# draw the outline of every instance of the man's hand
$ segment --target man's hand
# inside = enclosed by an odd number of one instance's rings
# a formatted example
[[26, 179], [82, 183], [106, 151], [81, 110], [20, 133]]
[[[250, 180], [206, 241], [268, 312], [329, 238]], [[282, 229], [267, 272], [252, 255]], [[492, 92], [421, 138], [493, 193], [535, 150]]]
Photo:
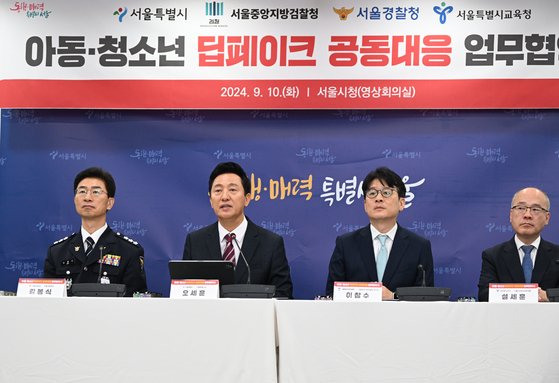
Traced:
[[382, 299], [385, 300], [392, 300], [394, 295], [392, 291], [391, 291], [384, 286], [382, 288]]
[[[538, 288], [538, 298], [539, 302], [549, 302], [546, 291], [541, 289], [542, 288]], [[384, 298], [384, 289], [383, 291], [383, 300]]]

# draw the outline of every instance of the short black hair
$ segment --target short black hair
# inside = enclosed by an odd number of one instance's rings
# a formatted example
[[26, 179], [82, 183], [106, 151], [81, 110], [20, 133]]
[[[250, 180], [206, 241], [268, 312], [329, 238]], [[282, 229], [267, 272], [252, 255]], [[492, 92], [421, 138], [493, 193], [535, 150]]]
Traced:
[[244, 190], [244, 195], [251, 194], [251, 182], [243, 169], [239, 164], [232, 162], [224, 162], [217, 165], [212, 172], [209, 179], [209, 191], [211, 195], [212, 186], [214, 182], [217, 177], [223, 174], [236, 174], [241, 178], [242, 186]]
[[362, 185], [363, 195], [366, 199], [366, 193], [369, 188], [369, 185], [376, 179], [380, 180], [384, 184], [389, 187], [395, 187], [397, 190], [399, 198], [405, 198], [406, 191], [405, 186], [400, 176], [390, 169], [386, 167], [380, 167], [375, 170], [370, 172], [366, 177]]
[[84, 179], [89, 178], [93, 178], [102, 180], [105, 184], [106, 190], [109, 198], [114, 198], [116, 191], [116, 185], [114, 180], [111, 174], [103, 169], [99, 167], [91, 167], [80, 172], [76, 177], [74, 181], [74, 194], [80, 182]]

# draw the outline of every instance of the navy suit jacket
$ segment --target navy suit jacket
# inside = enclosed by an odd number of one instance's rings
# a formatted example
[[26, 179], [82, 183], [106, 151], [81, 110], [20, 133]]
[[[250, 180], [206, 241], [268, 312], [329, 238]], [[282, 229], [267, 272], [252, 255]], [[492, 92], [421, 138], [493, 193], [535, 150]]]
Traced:
[[[276, 285], [276, 290], [274, 297], [284, 297], [292, 299], [293, 286], [291, 280], [290, 271], [282, 237], [256, 225], [247, 217], [248, 225], [242, 245], [242, 251], [250, 267], [251, 273], [251, 284]], [[221, 260], [222, 258], [218, 228], [218, 222], [198, 230], [187, 235], [183, 255], [183, 260]], [[248, 279], [248, 268], [239, 255], [235, 270], [235, 284], [246, 284]]]
[[[478, 296], [478, 301], [488, 301], [489, 289], [489, 283], [525, 283], [525, 279], [518, 251], [513, 237], [512, 239], [486, 250], [482, 254], [482, 266], [478, 288], [479, 289]], [[539, 287], [545, 290], [559, 287], [559, 264], [555, 262], [559, 259], [559, 246], [541, 239], [540, 245], [537, 251], [535, 264], [533, 270], [531, 283], [538, 283]]]
[[[382, 282], [389, 290], [394, 292], [397, 287], [421, 286], [423, 282], [423, 272], [417, 268], [419, 264], [423, 265], [426, 275], [426, 286], [434, 286], [434, 279], [433, 260], [430, 241], [405, 229], [398, 225], [392, 248], [390, 252]], [[326, 295], [333, 295], [333, 285], [335, 281], [372, 282], [378, 282], [372, 235], [370, 225], [363, 228], [337, 237], [336, 244], [329, 266], [329, 273], [326, 288]]]

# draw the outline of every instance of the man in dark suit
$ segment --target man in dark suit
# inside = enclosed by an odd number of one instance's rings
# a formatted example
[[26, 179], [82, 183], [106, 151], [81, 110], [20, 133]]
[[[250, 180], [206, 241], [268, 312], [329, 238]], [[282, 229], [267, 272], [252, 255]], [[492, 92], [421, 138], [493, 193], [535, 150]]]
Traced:
[[540, 233], [549, 221], [550, 215], [549, 211], [550, 203], [547, 193], [535, 188], [528, 188], [518, 191], [514, 196], [511, 204], [510, 221], [516, 234], [512, 239], [482, 252], [482, 267], [478, 286], [479, 290], [478, 297], [479, 301], [488, 301], [489, 289], [489, 283], [537, 283], [539, 287], [539, 301], [548, 301], [546, 289], [559, 287], [559, 246], [541, 239]]
[[325, 295], [332, 295], [334, 282], [340, 281], [366, 282], [370, 281], [383, 283], [382, 299], [390, 299], [397, 298], [394, 293], [397, 287], [421, 286], [423, 282], [423, 273], [417, 266], [422, 265], [425, 271], [426, 286], [434, 286], [433, 260], [430, 241], [397, 225], [397, 215], [404, 209], [406, 188], [400, 176], [385, 166], [369, 173], [363, 182], [364, 206], [370, 221], [370, 225], [350, 233], [337, 237], [334, 251], [330, 261]]
[[290, 270], [286, 256], [282, 237], [256, 225], [244, 215], [244, 209], [251, 201], [251, 183], [244, 170], [238, 164], [231, 162], [218, 164], [210, 176], [209, 183], [210, 203], [219, 221], [187, 235], [183, 256], [183, 260], [231, 260], [235, 266], [235, 281], [238, 285], [247, 283], [248, 277], [248, 269], [239, 251], [240, 249], [250, 267], [250, 276], [252, 284], [276, 285], [276, 291], [274, 297], [292, 298], [293, 287], [290, 275]]
[[[107, 225], [106, 218], [107, 213], [113, 206], [116, 187], [113, 177], [107, 172], [100, 168], [93, 167], [80, 172], [76, 177], [74, 183], [75, 202], [76, 210], [82, 219], [82, 223], [80, 232], [60, 240], [49, 247], [44, 266], [44, 278], [65, 278], [68, 290], [72, 284], [87, 283], [109, 283], [126, 285], [126, 296], [130, 296], [137, 291], [146, 292], [147, 288], [144, 266], [144, 250], [138, 243], [118, 233], [114, 233]], [[103, 257], [102, 272], [99, 276], [100, 257]]]

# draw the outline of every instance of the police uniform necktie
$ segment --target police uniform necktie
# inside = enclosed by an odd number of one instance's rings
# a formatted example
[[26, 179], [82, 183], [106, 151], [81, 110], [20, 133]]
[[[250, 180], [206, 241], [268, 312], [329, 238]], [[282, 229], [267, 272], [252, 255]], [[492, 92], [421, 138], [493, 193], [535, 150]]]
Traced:
[[387, 255], [387, 250], [385, 246], [385, 242], [388, 236], [386, 235], [379, 235], [376, 237], [380, 240], [381, 245], [377, 258], [377, 268], [378, 282], [382, 282], [383, 277], [387, 262], [388, 254]]
[[93, 239], [91, 237], [87, 237], [86, 240], [86, 242], [88, 246], [86, 250], [86, 257], [88, 257], [91, 253], [93, 251], [94, 243], [95, 243]]
[[226, 248], [223, 254], [223, 260], [227, 261], [231, 261], [233, 263], [234, 267], [236, 266], [235, 261], [235, 254], [233, 245], [232, 241], [232, 237], [231, 234], [227, 234], [225, 237], [227, 244]]
[[522, 266], [524, 273], [525, 279], [525, 283], [531, 283], [533, 267], [533, 264], [531, 256], [531, 252], [534, 247], [533, 245], [524, 245], [526, 246], [521, 246], [521, 248], [524, 252], [525, 254], [523, 259]]

